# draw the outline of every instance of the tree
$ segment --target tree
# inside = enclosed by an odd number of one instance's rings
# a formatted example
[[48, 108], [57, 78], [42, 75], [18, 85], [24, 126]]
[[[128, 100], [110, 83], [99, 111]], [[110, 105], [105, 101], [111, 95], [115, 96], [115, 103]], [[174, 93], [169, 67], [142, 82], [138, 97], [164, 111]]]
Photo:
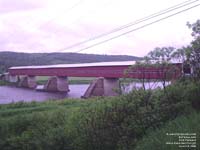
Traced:
[[171, 61], [173, 58], [174, 53], [177, 51], [174, 47], [164, 47], [160, 48], [158, 47], [151, 51], [149, 52], [147, 56], [148, 59], [146, 60], [150, 60], [154, 61], [155, 65], [159, 68], [160, 72], [159, 75], [163, 85], [164, 90], [166, 86], [166, 81], [172, 80], [175, 76], [176, 78], [176, 72], [180, 72], [179, 68], [175, 67], [176, 66], [171, 65]]
[[189, 60], [190, 56], [190, 48], [188, 45], [187, 47], [183, 47], [175, 50], [172, 55], [172, 59], [178, 60], [180, 62], [184, 62], [188, 60]]
[[[171, 47], [161, 47], [163, 48], [158, 47], [148, 53], [148, 55], [144, 57], [142, 61], [138, 61], [132, 66], [127, 70], [125, 74], [129, 77], [131, 76], [138, 79], [142, 85], [143, 90], [146, 90], [145, 84], [149, 83], [148, 89], [154, 88], [159, 82], [162, 82], [163, 88], [165, 89], [167, 81], [169, 81], [175, 77], [177, 77], [173, 75], [177, 75], [177, 68], [170, 64], [170, 60], [172, 59], [172, 55], [175, 50], [175, 48]], [[152, 77], [154, 78], [152, 81]]]
[[189, 56], [189, 60], [192, 67], [193, 71], [194, 78], [199, 79], [200, 79], [200, 20], [197, 20], [196, 22], [192, 24], [188, 23], [187, 22], [187, 26], [191, 29], [192, 29], [192, 35], [194, 38], [194, 39], [191, 43], [189, 47], [189, 52], [190, 50]]
[[153, 60], [157, 62], [159, 61], [162, 62], [168, 62], [173, 58], [171, 57], [173, 53], [176, 49], [173, 47], [165, 47], [159, 48], [161, 47], [156, 47], [154, 50], [149, 52], [147, 56], [147, 58], [148, 56], [150, 60]]

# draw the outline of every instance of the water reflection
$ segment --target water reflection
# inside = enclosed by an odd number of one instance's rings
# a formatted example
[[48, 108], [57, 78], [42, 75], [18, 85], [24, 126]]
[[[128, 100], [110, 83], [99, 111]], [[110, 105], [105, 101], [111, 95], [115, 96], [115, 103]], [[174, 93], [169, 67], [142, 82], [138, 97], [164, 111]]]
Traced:
[[[145, 82], [144, 85], [140, 82], [131, 82], [133, 83], [126, 84], [121, 86], [123, 94], [124, 93], [128, 93], [134, 89], [143, 88], [143, 85], [145, 89], [150, 89], [163, 88], [163, 82]], [[170, 82], [166, 82], [165, 85], [166, 86], [170, 84]]]

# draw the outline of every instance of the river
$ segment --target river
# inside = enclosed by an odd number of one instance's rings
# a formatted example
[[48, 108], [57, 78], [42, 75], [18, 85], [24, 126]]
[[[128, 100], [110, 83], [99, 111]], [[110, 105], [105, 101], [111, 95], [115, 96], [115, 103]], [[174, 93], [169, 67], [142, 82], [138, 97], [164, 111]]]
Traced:
[[83, 84], [85, 85], [69, 85], [70, 92], [68, 93], [58, 93], [48, 92], [38, 91], [30, 89], [16, 87], [10, 86], [0, 86], [0, 104], [6, 104], [14, 102], [25, 101], [27, 102], [36, 101], [54, 100], [68, 98], [79, 98], [84, 94], [86, 90], [89, 85], [87, 84]]
[[[40, 101], [38, 102], [49, 100], [59, 100], [67, 98], [81, 98], [82, 94], [83, 96], [85, 92], [89, 85], [90, 84], [83, 84], [79, 85], [69, 85], [70, 92], [68, 93], [54, 93], [50, 92], [38, 91], [30, 89], [16, 87], [10, 86], [0, 86], [0, 104], [6, 104], [14, 102], [24, 101], [28, 102], [35, 101]], [[133, 83], [128, 85], [123, 88], [123, 93], [127, 93], [133, 89], [135, 87], [140, 87], [143, 85], [140, 83]], [[153, 89], [157, 87], [162, 87], [162, 85], [160, 82], [154, 83], [156, 82], [152, 82], [148, 83], [145, 83], [146, 90], [150, 88]]]

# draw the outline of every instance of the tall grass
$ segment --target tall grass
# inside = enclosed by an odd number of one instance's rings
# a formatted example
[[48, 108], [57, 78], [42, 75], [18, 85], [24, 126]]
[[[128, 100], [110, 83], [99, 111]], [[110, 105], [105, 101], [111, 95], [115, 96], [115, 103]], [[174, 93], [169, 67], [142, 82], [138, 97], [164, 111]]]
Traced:
[[[178, 146], [182, 144], [180, 144], [174, 145], [176, 144], [167, 144], [167, 142], [179, 142], [179, 136], [171, 135], [172, 136], [168, 135], [172, 133], [174, 134], [179, 133], [185, 134], [186, 133], [190, 133], [188, 134], [194, 133], [196, 134], [196, 138], [193, 138], [196, 140], [196, 144], [193, 144], [197, 147], [184, 148], [187, 149], [195, 150], [200, 148], [200, 140], [199, 142], [200, 137], [199, 132], [200, 134], [200, 114], [195, 112], [188, 116], [183, 116], [179, 117], [173, 121], [171, 121], [164, 125], [164, 127], [160, 128], [155, 131], [154, 130], [150, 130], [146, 136], [138, 143], [135, 149], [136, 150], [146, 150], [150, 149], [155, 150], [177, 150], [182, 149]], [[187, 145], [186, 143], [185, 146]]]

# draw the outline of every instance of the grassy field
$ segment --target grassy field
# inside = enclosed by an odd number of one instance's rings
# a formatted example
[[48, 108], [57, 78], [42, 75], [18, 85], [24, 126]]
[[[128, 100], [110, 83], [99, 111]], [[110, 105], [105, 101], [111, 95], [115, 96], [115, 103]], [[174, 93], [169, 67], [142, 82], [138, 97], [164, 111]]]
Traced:
[[60, 100], [55, 101], [39, 102], [33, 102], [35, 101], [28, 103], [22, 102], [14, 103], [10, 104], [0, 105], [0, 117], [1, 119], [6, 118], [13, 117], [19, 115], [29, 115], [33, 113], [38, 113], [47, 111], [49, 112], [61, 109], [65, 109], [66, 111], [70, 112], [77, 108], [79, 108], [84, 105], [85, 105], [85, 102], [82, 100], [76, 100], [72, 99], [74, 100], [58, 101]]
[[[97, 79], [94, 77], [69, 77], [68, 80], [69, 84], [90, 84], [93, 80]], [[35, 79], [37, 80], [37, 84], [40, 85], [44, 85], [46, 82], [47, 84], [47, 82], [50, 77], [46, 76], [39, 76]], [[126, 85], [127, 84], [133, 82], [142, 82], [142, 81], [138, 79], [124, 78], [120, 78], [120, 81], [121, 83]], [[5, 81], [0, 80], [0, 86], [7, 85], [15, 85], [14, 83], [10, 83]], [[152, 81], [154, 81], [153, 79]], [[148, 81], [149, 83], [149, 80]]]
[[[68, 80], [69, 84], [89, 84], [94, 80], [97, 78], [89, 77], [69, 77]], [[35, 79], [37, 80], [37, 84], [42, 85], [44, 85], [46, 82], [47, 84], [47, 82], [49, 78], [48, 76], [39, 76]], [[0, 86], [9, 85], [16, 85], [13, 83], [8, 83], [10, 82], [0, 80]]]
[[6, 81], [0, 80], [0, 86], [11, 85], [15, 85], [15, 83], [11, 83]]
[[[69, 84], [90, 84], [93, 80], [97, 79], [94, 77], [70, 77], [68, 78]], [[124, 84], [127, 84], [133, 82], [142, 82], [142, 81], [138, 79], [126, 78], [120, 78], [120, 82]], [[37, 82], [39, 85], [44, 84], [46, 83], [49, 78], [48, 76], [41, 76], [37, 77]], [[149, 80], [145, 82], [149, 82], [151, 81]], [[153, 82], [156, 80], [151, 80]]]
[[[68, 80], [69, 84], [88, 84], [92, 82], [95, 78], [91, 77], [69, 77]], [[46, 83], [49, 78], [48, 76], [41, 76], [37, 77], [37, 82], [39, 85], [44, 84]]]

